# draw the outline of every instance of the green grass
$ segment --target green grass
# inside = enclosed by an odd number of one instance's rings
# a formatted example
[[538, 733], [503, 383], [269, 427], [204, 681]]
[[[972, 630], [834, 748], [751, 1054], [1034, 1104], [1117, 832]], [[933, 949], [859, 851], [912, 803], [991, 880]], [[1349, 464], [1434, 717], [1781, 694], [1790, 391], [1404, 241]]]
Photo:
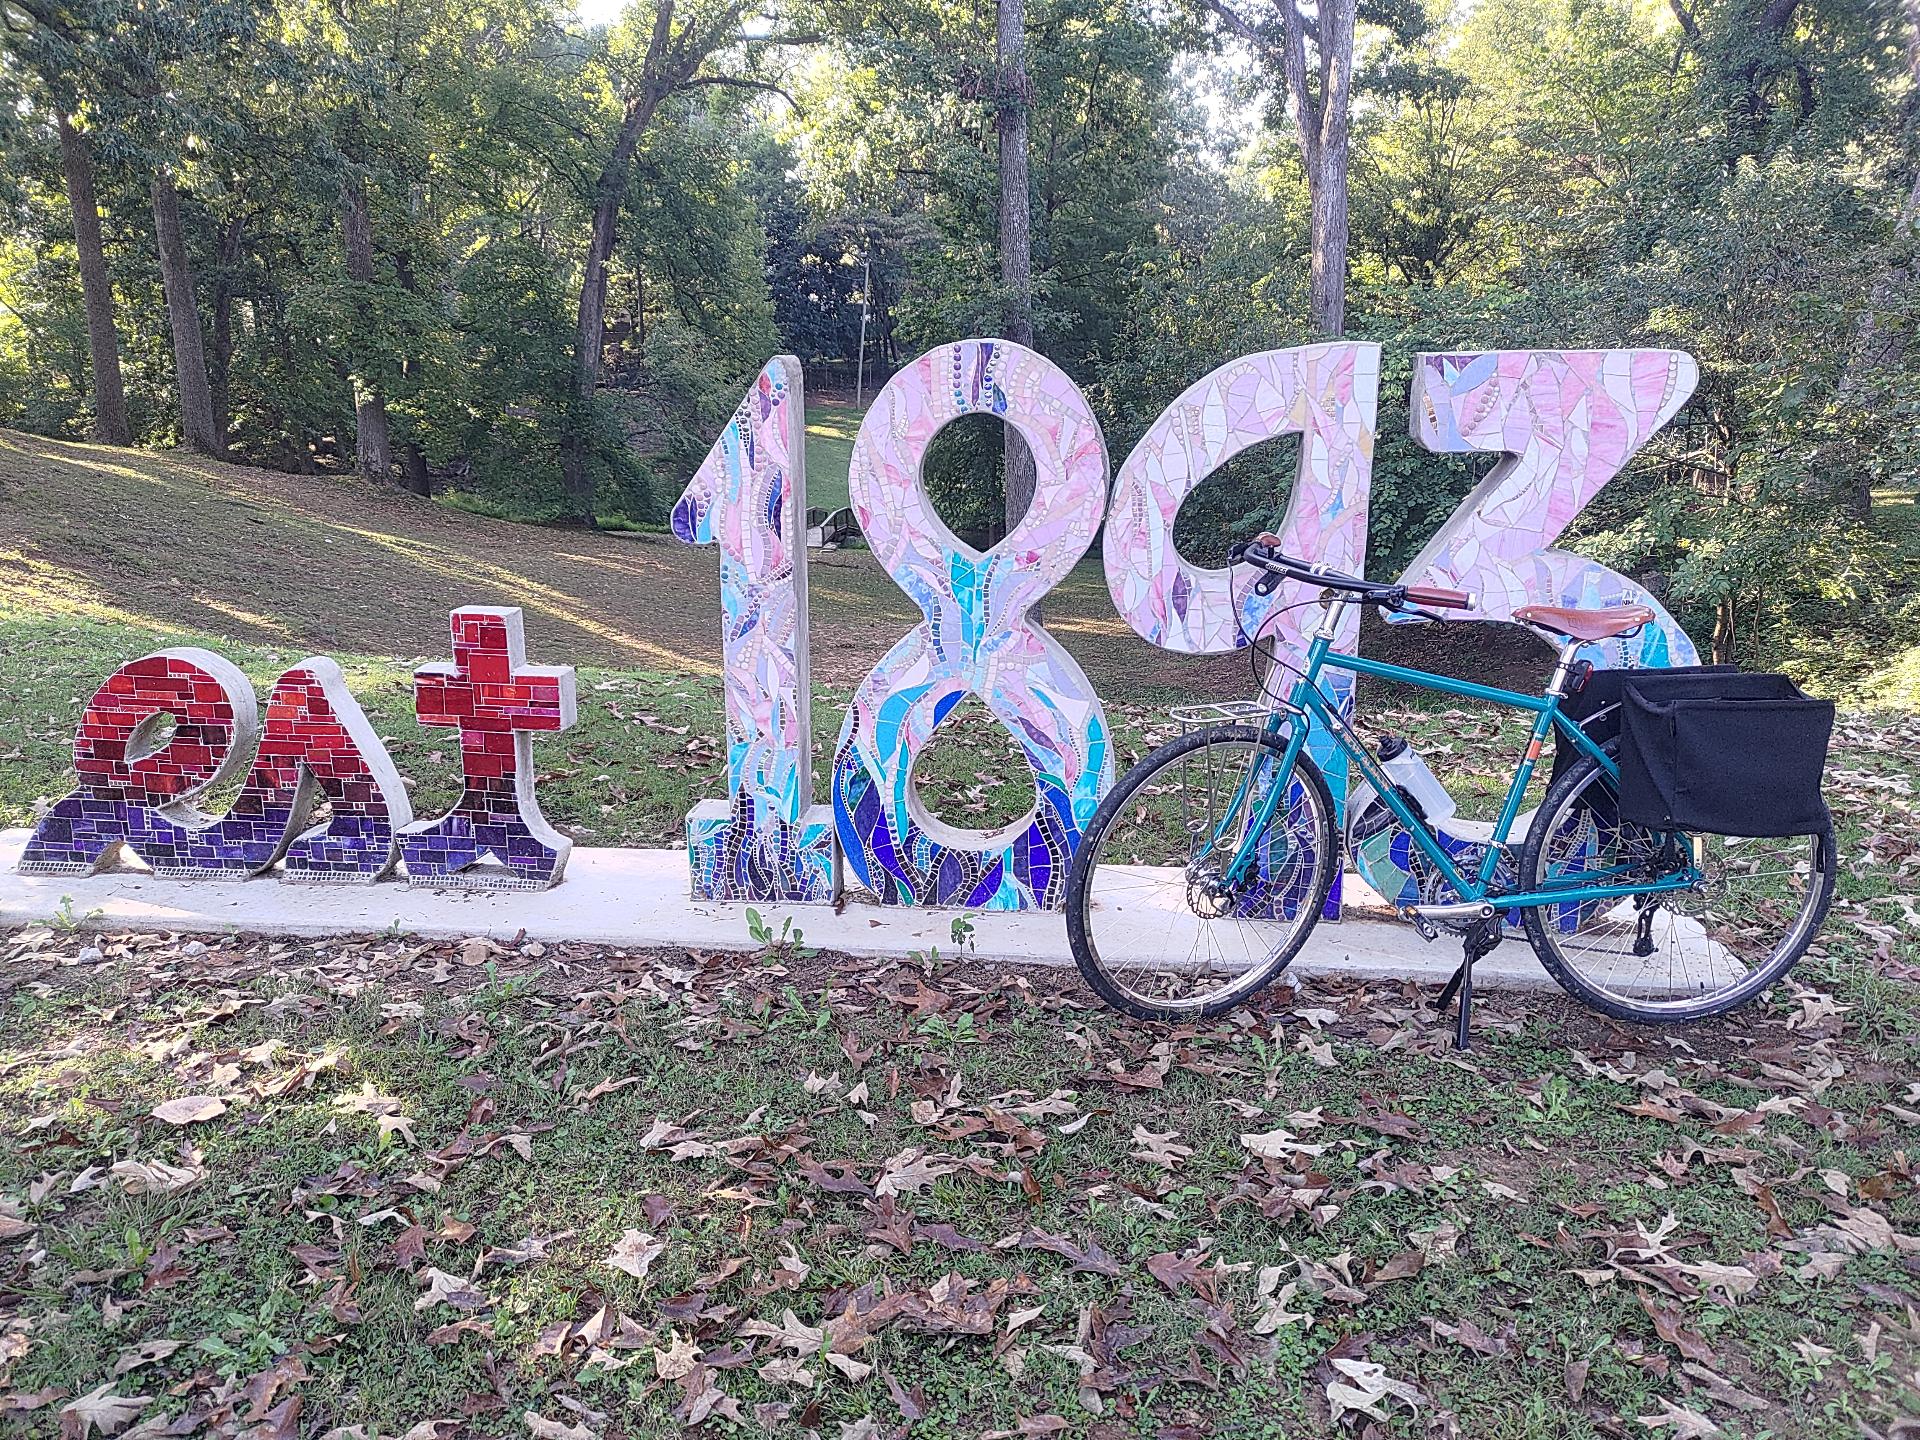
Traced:
[[[1873, 509], [1873, 527], [1896, 548], [1895, 564], [1911, 577], [1920, 577], [1920, 495], [1910, 490], [1876, 491]], [[1859, 697], [1866, 702], [1911, 711], [1920, 708], [1920, 643], [1913, 643], [1890, 654], [1858, 684]], [[1913, 586], [1906, 598], [1906, 609], [1912, 613], [1916, 608]]]
[[831, 511], [849, 504], [848, 474], [854, 441], [861, 416], [848, 401], [828, 401], [816, 399], [808, 402], [806, 409], [806, 489], [808, 507]]

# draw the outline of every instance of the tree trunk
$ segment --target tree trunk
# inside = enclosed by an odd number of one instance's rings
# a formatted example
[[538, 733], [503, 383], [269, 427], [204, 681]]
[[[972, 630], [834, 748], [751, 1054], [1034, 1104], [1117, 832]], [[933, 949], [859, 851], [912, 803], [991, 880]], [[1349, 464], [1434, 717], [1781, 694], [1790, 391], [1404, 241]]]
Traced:
[[1310, 319], [1320, 338], [1336, 338], [1343, 333], [1349, 228], [1349, 170], [1350, 98], [1357, 0], [1321, 0], [1311, 32], [1317, 53], [1317, 85], [1310, 83], [1307, 64], [1308, 21], [1299, 10], [1300, 0], [1277, 0], [1282, 32], [1277, 46], [1268, 26], [1252, 24], [1224, 0], [1202, 0], [1224, 24], [1279, 68], [1302, 156], [1310, 203]]
[[[999, 242], [1002, 285], [1006, 293], [1002, 332], [1007, 339], [1030, 348], [1034, 342], [1031, 259], [1031, 214], [1028, 136], [1031, 92], [1025, 65], [1025, 0], [996, 0], [997, 117], [999, 188]], [[1031, 505], [1037, 481], [1035, 460], [1021, 435], [1011, 426], [1005, 426], [1005, 525], [1010, 533]]]
[[402, 446], [402, 468], [403, 486], [409, 493], [428, 498], [431, 494], [431, 484], [426, 458], [418, 444], [408, 443]]
[[620, 198], [602, 196], [596, 204], [577, 313], [573, 411], [561, 458], [563, 486], [579, 520], [590, 527], [595, 524], [593, 477], [588, 467], [587, 440], [582, 431], [590, 419], [602, 371], [607, 268], [613, 250]]
[[[392, 467], [390, 432], [384, 397], [378, 387], [356, 372], [352, 377], [356, 415], [356, 468], [365, 479], [387, 481]], [[370, 285], [375, 277], [370, 213], [365, 189], [358, 177], [350, 174], [341, 185], [341, 215], [346, 267], [349, 278], [358, 284]]]
[[89, 430], [91, 438], [100, 443], [128, 447], [132, 439], [120, 362], [111, 278], [106, 263], [89, 146], [64, 113], [58, 116], [58, 134], [69, 202], [71, 208], [87, 324], [94, 389], [94, 415]]
[[1726, 595], [1717, 602], [1714, 627], [1711, 644], [1712, 663], [1726, 665], [1735, 664], [1736, 642], [1736, 609], [1734, 596]]
[[212, 321], [212, 355], [209, 368], [215, 420], [221, 434], [231, 433], [230, 387], [232, 354], [232, 314], [234, 294], [234, 270], [241, 254], [245, 223], [244, 215], [234, 215], [222, 233]]
[[189, 448], [215, 457], [225, 453], [224, 442], [217, 430], [193, 278], [182, 229], [177, 193], [169, 167], [157, 168], [150, 183], [157, 247], [173, 341], [177, 390], [184, 442]]
[[594, 525], [594, 481], [588, 466], [588, 444], [583, 429], [589, 422], [602, 373], [604, 325], [608, 283], [607, 267], [615, 245], [617, 221], [638, 143], [659, 102], [659, 95], [651, 84], [629, 101], [622, 127], [597, 183], [589, 247], [585, 263], [577, 315], [572, 417], [561, 457], [562, 484], [579, 520], [590, 527]]
[[[1907, 291], [1920, 291], [1920, 259], [1886, 268], [1870, 285], [1866, 304], [1856, 319], [1853, 343], [1836, 391], [1844, 408], [1871, 403], [1871, 388], [1885, 376], [1898, 373], [1904, 364], [1909, 346], [1909, 328], [1890, 319], [1899, 312]], [[1920, 0], [1907, 0], [1909, 31], [1906, 57], [1909, 85], [1903, 118], [1908, 136], [1907, 193], [1895, 225], [1895, 243], [1920, 241]], [[1872, 474], [1862, 455], [1847, 453], [1849, 445], [1830, 464], [1840, 486], [1838, 499], [1851, 518], [1864, 522], [1872, 517]]]
[[1348, 243], [1347, 202], [1347, 176], [1343, 154], [1337, 171], [1329, 167], [1311, 187], [1310, 322], [1317, 338], [1338, 338], [1344, 331], [1345, 278]]
[[[1902, 369], [1910, 343], [1907, 328], [1889, 320], [1901, 307], [1904, 291], [1920, 291], [1920, 265], [1920, 260], [1891, 267], [1874, 278], [1864, 307], [1856, 319], [1850, 355], [1836, 390], [1844, 408], [1871, 403], [1872, 387]], [[1851, 518], [1864, 522], [1872, 516], [1872, 473], [1864, 455], [1851, 452], [1856, 448], [1849, 445], [1833, 458], [1831, 471], [1838, 485], [1838, 502]], [[1903, 239], [1920, 235], [1920, 173], [1915, 174], [1897, 226], [1897, 234]]]
[[[1787, 61], [1782, 41], [1799, 5], [1799, 0], [1769, 0], [1754, 22], [1756, 35], [1740, 51], [1748, 57], [1737, 69], [1740, 98], [1736, 110], [1737, 121], [1750, 141], [1757, 141], [1764, 132], [1774, 108], [1764, 89]], [[1803, 72], [1800, 78], [1804, 93], [1810, 87]]]
[[1332, 339], [1343, 335], [1349, 239], [1348, 154], [1344, 132], [1336, 145], [1328, 145], [1323, 152], [1321, 174], [1311, 190], [1310, 320], [1317, 337]]
[[1336, 338], [1343, 334], [1349, 236], [1349, 97], [1356, 10], [1356, 0], [1336, 0], [1320, 8], [1320, 92], [1314, 120], [1319, 136], [1309, 163], [1312, 249], [1310, 287], [1310, 314], [1315, 331], [1323, 338]]

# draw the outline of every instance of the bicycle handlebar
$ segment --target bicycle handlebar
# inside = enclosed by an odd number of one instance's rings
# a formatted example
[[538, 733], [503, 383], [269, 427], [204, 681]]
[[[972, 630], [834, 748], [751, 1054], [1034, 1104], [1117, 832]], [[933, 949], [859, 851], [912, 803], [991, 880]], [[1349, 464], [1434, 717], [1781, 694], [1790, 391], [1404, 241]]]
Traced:
[[1478, 597], [1472, 592], [1442, 587], [1420, 586], [1402, 586], [1407, 602], [1427, 608], [1473, 611], [1477, 608]]
[[1392, 611], [1476, 610], [1478, 598], [1473, 593], [1444, 587], [1409, 585], [1384, 585], [1289, 557], [1279, 549], [1279, 537], [1265, 532], [1253, 541], [1234, 546], [1229, 552], [1229, 563], [1249, 563], [1267, 572], [1255, 587], [1263, 594], [1270, 593], [1284, 579], [1357, 595], [1366, 603], [1376, 603]]

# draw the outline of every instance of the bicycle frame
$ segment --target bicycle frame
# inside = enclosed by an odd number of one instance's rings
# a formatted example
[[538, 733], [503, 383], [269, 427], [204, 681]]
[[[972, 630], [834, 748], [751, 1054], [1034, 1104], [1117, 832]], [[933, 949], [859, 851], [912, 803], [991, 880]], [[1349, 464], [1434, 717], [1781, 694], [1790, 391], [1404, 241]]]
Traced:
[[[1332, 651], [1332, 639], [1349, 600], [1329, 597], [1326, 620], [1312, 636], [1305, 671], [1290, 692], [1285, 706], [1267, 720], [1267, 733], [1277, 736], [1284, 725], [1289, 731], [1276, 778], [1259, 801], [1259, 809], [1240, 836], [1225, 874], [1229, 882], [1241, 882], [1257, 862], [1258, 847], [1284, 795], [1311, 726], [1299, 720], [1318, 721], [1409, 833], [1413, 841], [1465, 904], [1485, 903], [1499, 909], [1607, 900], [1692, 888], [1701, 878], [1693, 864], [1660, 879], [1623, 883], [1624, 869], [1575, 874], [1543, 890], [1491, 892], [1493, 879], [1548, 736], [1556, 731], [1581, 754], [1598, 762], [1617, 782], [1618, 764], [1559, 709], [1578, 642], [1567, 641], [1543, 695], [1530, 695]], [[1396, 785], [1365, 746], [1355, 745], [1317, 685], [1322, 670], [1329, 667], [1532, 713], [1535, 717], [1530, 741], [1509, 784], [1493, 834], [1474, 876], [1463, 875], [1422, 818], [1400, 796]], [[1220, 845], [1260, 767], [1251, 767], [1213, 840]]]

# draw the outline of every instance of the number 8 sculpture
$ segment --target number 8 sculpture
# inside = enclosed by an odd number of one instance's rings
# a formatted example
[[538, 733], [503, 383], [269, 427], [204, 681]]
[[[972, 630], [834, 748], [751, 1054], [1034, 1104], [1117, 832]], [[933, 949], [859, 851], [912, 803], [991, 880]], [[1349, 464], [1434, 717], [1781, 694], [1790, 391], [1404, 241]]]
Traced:
[[[924, 620], [898, 641], [858, 687], [836, 747], [832, 799], [842, 852], [856, 879], [884, 902], [1000, 909], [1058, 908], [1082, 827], [1111, 781], [1109, 732], [1100, 701], [1076, 661], [1028, 617], [1032, 608], [1088, 551], [1105, 511], [1107, 460], [1102, 432], [1080, 391], [1056, 365], [1022, 346], [998, 340], [968, 340], [924, 354], [883, 388], [858, 431], [850, 468], [850, 499], [879, 564], [923, 612]], [[929, 444], [941, 427], [968, 413], [998, 416], [1017, 431], [1033, 453], [1038, 478], [1029, 512], [1000, 543], [982, 555], [957, 539], [929, 504], [920, 473]], [[969, 692], [976, 695], [1020, 744], [1033, 774], [1038, 801], [1031, 815], [991, 834], [949, 826], [930, 814], [915, 791], [913, 768], [938, 727]]]

